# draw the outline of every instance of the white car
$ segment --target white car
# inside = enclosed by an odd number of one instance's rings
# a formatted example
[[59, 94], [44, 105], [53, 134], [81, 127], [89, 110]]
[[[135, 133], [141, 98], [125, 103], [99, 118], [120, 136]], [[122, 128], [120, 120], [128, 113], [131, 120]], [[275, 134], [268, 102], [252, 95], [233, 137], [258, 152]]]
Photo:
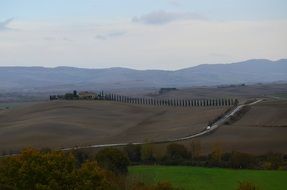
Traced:
[[211, 126], [207, 126], [206, 130], [210, 130]]

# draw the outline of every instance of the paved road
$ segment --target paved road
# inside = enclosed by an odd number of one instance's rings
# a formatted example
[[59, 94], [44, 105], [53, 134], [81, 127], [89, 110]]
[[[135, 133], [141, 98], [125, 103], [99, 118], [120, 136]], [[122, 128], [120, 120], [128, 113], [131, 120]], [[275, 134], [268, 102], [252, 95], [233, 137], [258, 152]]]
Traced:
[[[229, 112], [224, 116], [213, 124], [201, 132], [195, 134], [180, 138], [175, 139], [171, 139], [163, 141], [158, 141], [150, 142], [148, 143], [157, 144], [172, 142], [175, 142], [193, 139], [194, 138], [208, 134], [212, 132], [227, 121], [230, 117], [234, 115], [241, 110], [244, 106], [248, 105], [251, 106], [263, 101], [263, 99], [260, 99], [248, 104], [239, 105]], [[65, 151], [68, 150], [75, 150], [80, 149], [95, 148], [110, 147], [114, 147], [125, 146], [129, 144], [140, 145], [146, 144], [147, 143], [141, 143], [137, 142], [133, 143], [126, 143], [110, 144], [92, 145], [80, 147], [73, 147], [60, 149]]]

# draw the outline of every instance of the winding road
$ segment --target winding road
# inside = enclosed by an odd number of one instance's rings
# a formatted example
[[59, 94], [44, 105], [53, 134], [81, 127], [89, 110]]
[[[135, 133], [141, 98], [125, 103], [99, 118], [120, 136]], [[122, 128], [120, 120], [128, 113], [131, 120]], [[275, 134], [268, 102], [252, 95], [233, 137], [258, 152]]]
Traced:
[[[239, 105], [229, 112], [227, 113], [220, 119], [210, 126], [206, 127], [204, 131], [195, 134], [184, 137], [173, 139], [163, 141], [159, 141], [149, 142], [149, 144], [159, 144], [163, 143], [176, 142], [181, 141], [188, 140], [205, 135], [210, 133], [214, 131], [220, 126], [226, 122], [230, 117], [234, 115], [238, 112], [245, 106], [252, 106], [264, 100], [262, 99], [258, 99], [260, 100], [256, 100], [250, 103]], [[110, 144], [90, 145], [89, 146], [62, 148], [63, 149], [59, 149], [65, 151], [71, 150], [75, 150], [91, 148], [97, 148], [112, 147], [127, 146], [128, 144], [139, 145], [147, 144], [148, 143], [135, 142], [133, 143], [126, 143]]]
[[[165, 143], [176, 142], [181, 141], [188, 140], [205, 135], [210, 133], [214, 131], [222, 125], [226, 121], [232, 116], [236, 114], [238, 112], [245, 106], [251, 106], [263, 101], [263, 99], [259, 99], [250, 103], [239, 105], [229, 112], [227, 113], [220, 119], [210, 126], [208, 126], [201, 132], [191, 135], [185, 137], [167, 140], [163, 141], [159, 141], [149, 142], [148, 144], [157, 144]], [[64, 148], [57, 149], [63, 151], [75, 150], [92, 148], [96, 148], [115, 147], [126, 146], [129, 144], [138, 145], [142, 145], [147, 143], [135, 142], [133, 143], [128, 143], [108, 144], [103, 144], [84, 146], [71, 147], [65, 148]], [[17, 154], [11, 154], [9, 155], [4, 155], [0, 156], [1, 157], [5, 157], [19, 155]]]

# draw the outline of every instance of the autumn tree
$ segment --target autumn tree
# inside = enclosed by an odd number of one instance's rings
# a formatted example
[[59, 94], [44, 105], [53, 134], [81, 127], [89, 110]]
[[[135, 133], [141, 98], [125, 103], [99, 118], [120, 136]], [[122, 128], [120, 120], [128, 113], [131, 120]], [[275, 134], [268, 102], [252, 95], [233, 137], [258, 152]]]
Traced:
[[139, 145], [130, 144], [128, 145], [124, 148], [124, 150], [126, 153], [128, 157], [131, 162], [140, 162], [141, 160], [141, 146]]
[[142, 144], [141, 153], [141, 160], [146, 163], [151, 163], [155, 162], [156, 159], [155, 158], [153, 150], [154, 149], [152, 144], [147, 143], [143, 145]]
[[255, 157], [251, 155], [246, 153], [242, 153], [233, 151], [231, 154], [231, 167], [236, 168], [253, 168], [255, 167], [257, 162]]
[[113, 174], [103, 169], [95, 162], [89, 162], [85, 163], [79, 168], [77, 168], [75, 159], [72, 154], [58, 151], [51, 151], [43, 152], [32, 149], [25, 149], [19, 155], [0, 159], [0, 185], [1, 189], [14, 190], [29, 190], [79, 190], [100, 189], [104, 190], [117, 189], [116, 181], [111, 177]]
[[95, 161], [89, 161], [82, 164], [82, 166], [77, 170], [76, 174], [78, 183], [76, 183], [76, 185], [75, 189], [84, 190], [91, 190], [95, 189], [108, 190], [119, 190], [122, 188], [118, 185], [120, 184], [116, 176], [112, 173], [100, 167], [98, 163]]
[[188, 152], [184, 145], [180, 144], [172, 143], [167, 146], [166, 154], [166, 158], [169, 160], [176, 161], [180, 161], [184, 159], [188, 158]]
[[201, 148], [202, 150], [201, 145], [201, 144], [200, 140], [192, 140], [190, 145], [191, 147], [191, 155], [193, 159], [195, 159], [199, 158], [201, 154]]
[[128, 170], [129, 161], [127, 156], [124, 153], [117, 149], [113, 148], [106, 148], [104, 149], [99, 151], [96, 155], [96, 159], [100, 165], [104, 168], [113, 172], [118, 175], [121, 174], [126, 174]]
[[219, 144], [218, 142], [214, 144], [212, 148], [212, 153], [210, 155], [210, 163], [212, 166], [216, 166], [220, 165], [222, 158], [223, 153], [222, 150], [220, 143]]

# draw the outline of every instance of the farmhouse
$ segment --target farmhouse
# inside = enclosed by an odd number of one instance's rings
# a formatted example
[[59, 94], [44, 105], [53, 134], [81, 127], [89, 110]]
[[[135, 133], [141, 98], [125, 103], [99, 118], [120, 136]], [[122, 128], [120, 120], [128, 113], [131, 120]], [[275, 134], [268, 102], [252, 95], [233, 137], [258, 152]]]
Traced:
[[96, 99], [97, 95], [98, 94], [91, 92], [85, 91], [83, 92], [79, 92], [78, 97], [79, 95], [79, 99], [84, 99], [89, 100]]

